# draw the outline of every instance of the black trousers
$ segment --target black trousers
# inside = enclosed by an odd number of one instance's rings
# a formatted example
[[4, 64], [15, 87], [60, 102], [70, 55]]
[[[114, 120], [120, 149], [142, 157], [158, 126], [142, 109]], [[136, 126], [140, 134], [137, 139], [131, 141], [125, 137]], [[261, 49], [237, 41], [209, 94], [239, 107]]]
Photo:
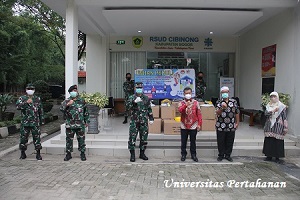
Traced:
[[235, 131], [228, 132], [222, 131], [217, 131], [217, 138], [218, 150], [219, 152], [218, 156], [223, 157], [229, 157], [231, 155], [233, 147], [235, 135]]
[[187, 145], [188, 136], [190, 135], [190, 149], [191, 155], [196, 155], [196, 140], [197, 130], [181, 129], [181, 155], [187, 155], [186, 147]]

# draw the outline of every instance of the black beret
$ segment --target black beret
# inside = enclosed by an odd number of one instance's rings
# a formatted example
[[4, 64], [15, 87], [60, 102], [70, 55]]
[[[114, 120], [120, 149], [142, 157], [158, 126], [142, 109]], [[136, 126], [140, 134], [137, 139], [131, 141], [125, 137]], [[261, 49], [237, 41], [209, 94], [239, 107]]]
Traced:
[[35, 87], [32, 83], [28, 83], [30, 84], [27, 84], [26, 88], [31, 89], [35, 89]]
[[69, 93], [73, 91], [75, 88], [77, 91], [77, 85], [72, 85], [68, 90]]
[[135, 85], [136, 87], [140, 85], [143, 86], [143, 83], [141, 82], [136, 82]]

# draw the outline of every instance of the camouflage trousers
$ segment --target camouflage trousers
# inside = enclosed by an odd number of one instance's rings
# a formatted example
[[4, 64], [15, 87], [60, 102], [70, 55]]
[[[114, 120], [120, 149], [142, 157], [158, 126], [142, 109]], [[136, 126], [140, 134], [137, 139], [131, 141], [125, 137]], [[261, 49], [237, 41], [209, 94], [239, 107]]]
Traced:
[[40, 136], [41, 135], [39, 126], [27, 126], [21, 125], [20, 130], [20, 141], [19, 148], [20, 150], [25, 151], [27, 150], [28, 140], [29, 134], [31, 133], [33, 138], [33, 142], [35, 147], [35, 150], [39, 150], [42, 149], [41, 143]]
[[133, 150], [135, 149], [135, 145], [138, 133], [139, 133], [140, 141], [139, 147], [141, 151], [146, 149], [148, 134], [148, 123], [140, 123], [132, 121], [131, 121], [129, 129], [129, 135], [128, 148], [129, 150]]
[[79, 128], [80, 129], [72, 129], [66, 128], [66, 152], [73, 152], [73, 145], [74, 135], [76, 134], [78, 142], [78, 150], [83, 153], [85, 152], [86, 148], [85, 139], [85, 135], [84, 130]]

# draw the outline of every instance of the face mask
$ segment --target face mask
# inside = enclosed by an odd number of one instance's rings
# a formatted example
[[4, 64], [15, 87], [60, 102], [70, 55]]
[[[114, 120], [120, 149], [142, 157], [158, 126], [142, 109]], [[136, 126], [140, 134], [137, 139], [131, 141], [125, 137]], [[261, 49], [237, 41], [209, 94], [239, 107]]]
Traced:
[[33, 90], [26, 90], [26, 93], [31, 96], [32, 95], [33, 95], [35, 91]]
[[191, 94], [187, 94], [186, 93], [185, 98], [189, 100], [189, 98], [190, 100], [192, 96], [191, 95]]
[[143, 93], [143, 89], [141, 88], [137, 88], [136, 91], [136, 93], [140, 94]]
[[223, 99], [227, 99], [229, 95], [228, 93], [222, 93], [222, 97]]
[[126, 78], [129, 82], [131, 79], [131, 77], [126, 77]]
[[70, 91], [70, 96], [73, 98], [77, 96], [77, 92], [72, 91], [71, 93]]

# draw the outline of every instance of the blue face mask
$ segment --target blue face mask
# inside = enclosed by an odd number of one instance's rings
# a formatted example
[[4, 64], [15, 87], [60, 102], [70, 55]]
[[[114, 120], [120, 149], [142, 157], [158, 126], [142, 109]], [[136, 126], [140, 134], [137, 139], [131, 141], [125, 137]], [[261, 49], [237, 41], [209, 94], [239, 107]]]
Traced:
[[73, 91], [71, 93], [70, 91], [70, 95], [73, 99], [74, 98], [77, 96], [77, 92]]
[[143, 93], [143, 89], [141, 88], [136, 88], [136, 93], [140, 94]]
[[229, 95], [228, 93], [222, 93], [222, 97], [223, 99], [227, 99]]

